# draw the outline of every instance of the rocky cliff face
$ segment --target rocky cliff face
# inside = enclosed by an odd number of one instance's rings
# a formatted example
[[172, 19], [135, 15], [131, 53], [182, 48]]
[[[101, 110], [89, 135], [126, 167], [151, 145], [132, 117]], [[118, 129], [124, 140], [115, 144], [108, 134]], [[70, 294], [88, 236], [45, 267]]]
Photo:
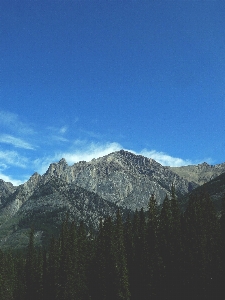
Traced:
[[14, 187], [12, 183], [8, 182], [4, 182], [1, 178], [0, 180], [0, 205], [4, 204], [5, 202], [8, 198], [16, 189], [16, 187]]

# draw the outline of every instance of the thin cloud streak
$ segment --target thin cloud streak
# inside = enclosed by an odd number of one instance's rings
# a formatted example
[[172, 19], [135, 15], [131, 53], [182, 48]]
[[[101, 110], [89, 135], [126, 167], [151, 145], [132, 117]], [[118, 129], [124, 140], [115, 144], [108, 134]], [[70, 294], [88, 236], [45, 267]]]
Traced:
[[69, 164], [72, 164], [81, 161], [90, 161], [95, 158], [95, 159], [104, 156], [113, 152], [118, 151], [122, 149], [122, 147], [119, 143], [113, 142], [115, 143], [98, 144], [92, 143], [88, 146], [86, 146], [82, 149], [76, 150], [72, 152], [66, 152], [62, 154], [63, 156]]
[[12, 183], [14, 186], [17, 186], [24, 183], [25, 181], [18, 180], [14, 179], [10, 176], [5, 175], [0, 172], [0, 179], [4, 180], [3, 181]]
[[74, 144], [78, 147], [65, 152], [58, 152], [53, 156], [45, 157], [42, 159], [36, 159], [33, 164], [37, 167], [37, 172], [41, 174], [45, 173], [51, 163], [56, 162], [58, 162], [61, 158], [65, 158], [65, 159], [69, 165], [71, 165], [80, 161], [91, 161], [92, 159], [101, 157], [116, 151], [118, 151], [122, 149], [121, 145], [117, 143], [108, 143], [104, 144], [96, 143], [87, 144], [87, 143], [83, 141], [79, 141], [77, 144], [75, 140]]
[[7, 169], [8, 165], [13, 166], [24, 168], [26, 168], [28, 163], [28, 159], [27, 158], [20, 155], [15, 151], [1, 151], [0, 149], [0, 164], [6, 167]]
[[163, 152], [157, 152], [156, 150], [152, 150], [148, 151], [147, 149], [143, 149], [140, 153], [142, 155], [146, 157], [151, 158], [155, 160], [159, 163], [164, 166], [178, 167], [180, 166], [189, 165], [193, 164], [191, 160], [185, 160], [181, 158], [175, 157], [173, 157]]
[[10, 144], [17, 148], [21, 148], [25, 149], [34, 150], [34, 147], [32, 145], [25, 141], [19, 138], [17, 138], [11, 135], [5, 134], [1, 135], [0, 136], [0, 143]]
[[24, 134], [33, 134], [35, 133], [33, 129], [31, 127], [24, 123], [19, 120], [18, 115], [15, 114], [10, 112], [1, 110], [0, 113], [0, 125], [4, 126], [7, 129], [12, 130], [19, 133]]
[[[188, 159], [184, 159], [176, 157], [173, 157], [163, 152], [159, 152], [155, 150], [152, 150], [148, 151], [147, 149], [143, 149], [139, 154], [149, 158], [151, 158], [155, 160], [159, 163], [164, 166], [177, 167], [183, 166], [190, 165], [198, 164], [203, 162], [203, 160], [199, 161], [193, 161]], [[212, 159], [207, 159], [208, 162], [212, 161], [210, 160]]]

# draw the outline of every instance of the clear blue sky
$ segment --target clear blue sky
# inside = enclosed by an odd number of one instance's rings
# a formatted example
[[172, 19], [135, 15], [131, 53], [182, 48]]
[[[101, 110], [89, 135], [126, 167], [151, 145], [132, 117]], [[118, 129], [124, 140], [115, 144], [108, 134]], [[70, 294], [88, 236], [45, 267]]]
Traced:
[[65, 157], [69, 164], [82, 160], [88, 160], [123, 148], [155, 159], [165, 165], [176, 165], [193, 164], [206, 161], [212, 164], [223, 163], [225, 159], [225, 1], [187, 0], [156, 1], [76, 0], [0, 0], [0, 178], [17, 184], [26, 180], [36, 171], [43, 173], [49, 164]]

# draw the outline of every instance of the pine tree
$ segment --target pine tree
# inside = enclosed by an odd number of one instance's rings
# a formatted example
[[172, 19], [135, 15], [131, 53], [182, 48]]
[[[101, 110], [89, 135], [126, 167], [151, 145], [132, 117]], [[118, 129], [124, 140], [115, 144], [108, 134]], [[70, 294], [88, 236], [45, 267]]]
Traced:
[[149, 202], [148, 219], [146, 229], [146, 241], [147, 245], [146, 252], [146, 260], [147, 272], [146, 276], [147, 280], [146, 291], [146, 299], [158, 299], [160, 296], [161, 286], [161, 282], [163, 274], [163, 268], [162, 259], [159, 252], [159, 242], [158, 238], [159, 232], [159, 220], [157, 203], [154, 194], [152, 194]]
[[69, 232], [68, 215], [67, 217], [62, 224], [59, 241], [60, 247], [59, 269], [59, 296], [58, 294], [59, 299], [63, 300], [67, 300], [68, 299], [67, 294], [67, 290], [69, 271], [70, 266], [69, 257]]
[[132, 227], [132, 223], [130, 215], [130, 213], [128, 213], [126, 220], [124, 224], [124, 244], [126, 256], [127, 261], [127, 265], [129, 282], [131, 282], [131, 277], [132, 269], [134, 261], [134, 243]]
[[0, 250], [0, 299], [13, 300], [14, 298], [14, 293], [16, 286], [16, 281], [14, 261], [11, 253], [10, 252], [6, 253]]
[[60, 246], [59, 241], [57, 241], [53, 236], [50, 241], [47, 263], [47, 280], [48, 284], [47, 288], [46, 293], [50, 299], [56, 300], [58, 296], [59, 292], [59, 284], [60, 284], [59, 279], [59, 275], [60, 255]]
[[88, 267], [87, 269], [88, 263], [88, 247], [87, 234], [84, 225], [84, 224], [81, 220], [78, 230], [77, 242], [78, 248], [77, 273], [78, 274], [77, 279], [77, 299], [88, 299], [89, 297], [87, 283], [88, 285], [87, 273]]
[[36, 299], [36, 272], [35, 268], [36, 262], [36, 253], [34, 245], [34, 231], [33, 227], [30, 231], [29, 238], [29, 243], [27, 248], [26, 261], [25, 269], [26, 283], [26, 298], [27, 300], [32, 299]]
[[103, 222], [102, 218], [100, 221], [99, 230], [96, 243], [95, 267], [95, 288], [93, 292], [93, 298], [96, 300], [104, 300], [111, 299], [113, 292], [113, 285], [115, 273], [114, 272], [114, 267], [112, 253], [112, 247], [113, 225], [111, 217], [107, 217]]
[[181, 286], [183, 274], [182, 275], [183, 265], [183, 252], [182, 248], [181, 229], [181, 213], [178, 201], [176, 196], [174, 183], [173, 185], [172, 183], [171, 192], [170, 208], [171, 212], [171, 232], [169, 244], [170, 250], [170, 258], [168, 271], [167, 276], [170, 281], [170, 293], [172, 297], [177, 298], [183, 298], [182, 291], [183, 290], [177, 289], [177, 285]]
[[194, 299], [199, 299], [200, 297], [204, 297], [204, 299], [212, 299], [215, 292], [219, 275], [218, 268], [220, 264], [219, 251], [220, 246], [219, 239], [219, 228], [218, 219], [212, 202], [208, 194], [205, 193], [200, 195], [194, 195], [189, 200], [188, 206], [185, 213], [186, 225], [186, 231], [185, 238], [186, 242], [185, 246], [187, 255], [187, 260], [189, 268], [188, 270], [189, 286], [187, 289], [189, 293], [189, 297], [197, 297]]
[[146, 246], [147, 248], [146, 239], [146, 223], [145, 214], [142, 207], [141, 211], [135, 213], [133, 221], [134, 246], [134, 260], [132, 273], [131, 284], [131, 291], [132, 299], [138, 299], [138, 296], [145, 300], [146, 295], [146, 291], [147, 279], [146, 274], [147, 270], [146, 259]]
[[220, 227], [221, 239], [221, 266], [222, 272], [220, 284], [221, 295], [225, 298], [225, 288], [224, 284], [225, 276], [225, 193], [222, 198], [221, 207]]
[[21, 254], [19, 255], [20, 254], [16, 255], [14, 259], [15, 265], [15, 281], [14, 298], [12, 299], [17, 300], [24, 300], [26, 296], [26, 284], [25, 267], [26, 261], [24, 257]]
[[130, 295], [128, 277], [127, 263], [124, 244], [123, 226], [120, 212], [118, 209], [117, 213], [114, 231], [113, 234], [112, 249], [113, 261], [115, 269], [114, 273], [115, 275], [113, 299], [118, 300], [128, 300], [130, 299]]

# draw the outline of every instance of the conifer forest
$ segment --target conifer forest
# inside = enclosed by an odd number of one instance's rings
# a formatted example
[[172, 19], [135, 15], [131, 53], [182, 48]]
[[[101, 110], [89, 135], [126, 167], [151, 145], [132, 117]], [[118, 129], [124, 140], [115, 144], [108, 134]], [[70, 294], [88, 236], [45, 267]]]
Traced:
[[179, 207], [179, 203], [172, 188], [171, 197], [166, 197], [160, 209], [153, 194], [150, 199], [148, 211], [141, 210], [125, 216], [118, 210], [116, 218], [113, 219], [109, 216], [99, 221], [99, 228], [97, 232], [90, 232], [83, 223], [77, 224], [66, 219], [62, 224], [60, 234], [51, 238], [48, 247], [36, 248], [34, 244], [34, 229], [30, 230], [29, 243], [24, 251], [16, 253], [12, 250], [0, 250], [0, 300], [7, 300], [111, 300], [192, 299], [225, 299], [225, 196], [222, 203], [221, 212], [217, 213], [209, 196], [204, 194], [190, 198], [186, 209], [183, 213]]

